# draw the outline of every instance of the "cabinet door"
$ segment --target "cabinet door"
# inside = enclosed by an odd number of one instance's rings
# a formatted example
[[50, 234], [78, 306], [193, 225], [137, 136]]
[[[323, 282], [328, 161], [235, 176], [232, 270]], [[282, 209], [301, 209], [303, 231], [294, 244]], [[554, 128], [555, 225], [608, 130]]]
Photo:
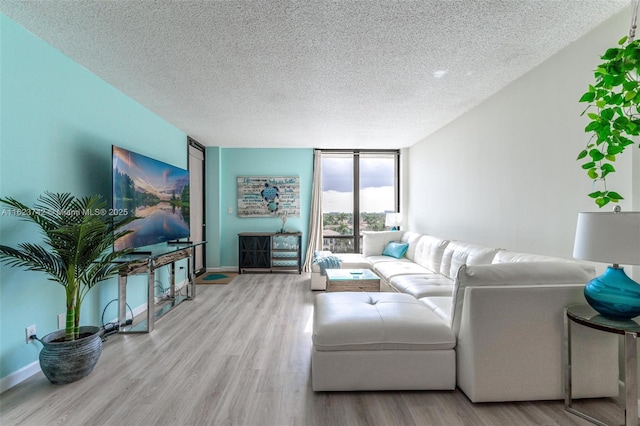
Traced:
[[247, 268], [270, 268], [270, 236], [239, 236], [239, 265], [240, 269]]

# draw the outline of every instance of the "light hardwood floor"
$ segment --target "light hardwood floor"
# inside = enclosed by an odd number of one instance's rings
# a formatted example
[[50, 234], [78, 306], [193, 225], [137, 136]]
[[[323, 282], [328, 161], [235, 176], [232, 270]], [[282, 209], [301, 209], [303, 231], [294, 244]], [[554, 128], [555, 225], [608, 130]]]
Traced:
[[[227, 285], [201, 285], [197, 287], [197, 299], [185, 302], [157, 322], [155, 330], [149, 334], [109, 336], [98, 364], [90, 376], [76, 383], [60, 386], [51, 385], [41, 373], [0, 395], [0, 422], [3, 426], [18, 425], [365, 425], [585, 425], [589, 423], [565, 411], [561, 401], [539, 402], [472, 404], [461, 391], [347, 392], [313, 393], [310, 384], [311, 323], [314, 293], [309, 290], [308, 275], [284, 274], [243, 274]], [[615, 404], [610, 401], [584, 401], [597, 415], [615, 416]]]

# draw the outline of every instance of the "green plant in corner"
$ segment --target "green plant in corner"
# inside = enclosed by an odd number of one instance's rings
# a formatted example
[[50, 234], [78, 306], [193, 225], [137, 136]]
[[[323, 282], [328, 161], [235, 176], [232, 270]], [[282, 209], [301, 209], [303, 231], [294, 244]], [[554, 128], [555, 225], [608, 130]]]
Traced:
[[73, 341], [80, 337], [80, 319], [81, 305], [88, 291], [98, 283], [117, 274], [122, 265], [113, 262], [118, 258], [131, 252], [131, 250], [113, 251], [112, 246], [117, 239], [131, 232], [123, 228], [138, 217], [132, 216], [113, 217], [108, 214], [105, 201], [98, 195], [87, 197], [75, 197], [68, 193], [57, 193], [45, 192], [31, 208], [13, 198], [0, 198], [0, 202], [10, 207], [7, 211], [12, 211], [24, 219], [39, 226], [43, 234], [44, 245], [23, 242], [16, 248], [0, 245], [0, 260], [10, 266], [22, 267], [27, 270], [44, 272], [50, 280], [64, 286], [66, 295], [66, 310], [65, 341]]
[[640, 135], [640, 41], [632, 40], [635, 28], [636, 8], [630, 35], [621, 39], [618, 43], [618, 47], [609, 48], [600, 59], [605, 61], [594, 70], [595, 82], [580, 98], [580, 102], [590, 103], [581, 115], [586, 114], [591, 120], [585, 128], [585, 132], [593, 134], [585, 147], [578, 156], [576, 160], [584, 160], [582, 167], [594, 182], [601, 181], [604, 189], [590, 193], [589, 197], [593, 198], [598, 206], [602, 207], [610, 202], [617, 202], [623, 198], [618, 192], [608, 189], [606, 180], [608, 175], [616, 171], [613, 164], [626, 147], [636, 145], [631, 137]]

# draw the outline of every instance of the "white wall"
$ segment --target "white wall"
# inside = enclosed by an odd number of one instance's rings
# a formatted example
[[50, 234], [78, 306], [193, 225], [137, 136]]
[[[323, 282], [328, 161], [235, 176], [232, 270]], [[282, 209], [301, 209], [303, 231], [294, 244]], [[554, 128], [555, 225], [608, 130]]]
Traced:
[[[405, 229], [509, 249], [571, 258], [576, 220], [578, 211], [598, 211], [597, 207], [587, 195], [593, 190], [590, 181], [575, 158], [589, 139], [583, 130], [589, 119], [579, 116], [585, 105], [577, 102], [592, 81], [592, 71], [600, 62], [599, 56], [628, 32], [631, 11], [625, 10], [514, 82], [485, 102], [409, 149], [409, 176], [405, 209], [410, 219]], [[627, 198], [620, 204], [624, 211], [639, 207], [640, 192], [638, 174], [632, 176], [632, 156], [626, 151], [616, 164], [617, 171], [609, 180], [609, 187], [623, 194]], [[640, 156], [636, 147], [633, 155]]]

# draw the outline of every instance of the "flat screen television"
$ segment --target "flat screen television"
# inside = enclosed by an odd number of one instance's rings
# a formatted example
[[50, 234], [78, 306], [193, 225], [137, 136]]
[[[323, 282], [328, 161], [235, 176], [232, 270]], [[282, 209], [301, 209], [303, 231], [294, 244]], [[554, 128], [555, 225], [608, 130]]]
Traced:
[[189, 217], [189, 172], [185, 170], [114, 145], [112, 149], [113, 168], [112, 173], [112, 205], [114, 214], [123, 215], [133, 215], [141, 217], [127, 226], [133, 232], [117, 240], [113, 249], [136, 248], [185, 238], [190, 236]]

